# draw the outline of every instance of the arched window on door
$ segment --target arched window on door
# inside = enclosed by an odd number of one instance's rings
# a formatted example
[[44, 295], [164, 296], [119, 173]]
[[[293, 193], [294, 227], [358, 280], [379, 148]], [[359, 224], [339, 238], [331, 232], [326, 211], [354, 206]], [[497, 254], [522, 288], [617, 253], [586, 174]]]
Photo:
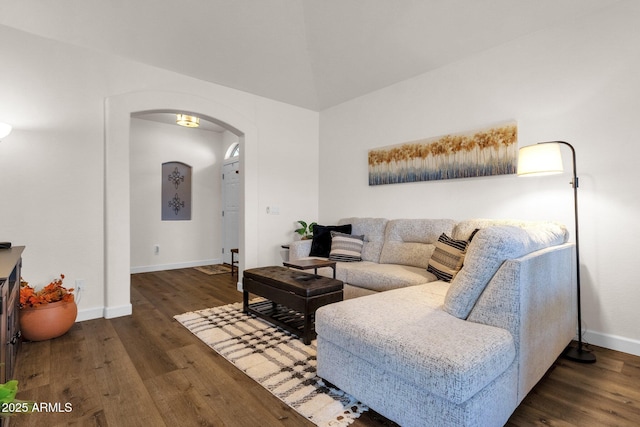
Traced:
[[240, 147], [239, 143], [234, 143], [229, 147], [225, 156], [225, 159], [228, 159], [239, 156], [240, 152]]

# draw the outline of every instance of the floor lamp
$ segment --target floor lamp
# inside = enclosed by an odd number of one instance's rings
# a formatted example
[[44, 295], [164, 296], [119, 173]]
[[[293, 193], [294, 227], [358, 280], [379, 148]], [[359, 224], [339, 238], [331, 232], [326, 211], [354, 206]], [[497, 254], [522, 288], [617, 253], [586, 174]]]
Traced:
[[576, 269], [578, 324], [578, 348], [572, 347], [567, 350], [564, 355], [569, 359], [577, 362], [586, 363], [594, 363], [596, 359], [594, 354], [583, 349], [582, 334], [581, 303], [580, 263], [579, 252], [578, 202], [578, 179], [576, 169], [576, 157], [575, 150], [571, 144], [563, 141], [548, 141], [520, 148], [519, 152], [517, 172], [518, 176], [527, 176], [553, 174], [563, 172], [562, 158], [560, 152], [560, 145], [565, 145], [569, 147], [572, 153], [573, 173], [571, 184], [574, 190], [575, 239], [576, 249]]

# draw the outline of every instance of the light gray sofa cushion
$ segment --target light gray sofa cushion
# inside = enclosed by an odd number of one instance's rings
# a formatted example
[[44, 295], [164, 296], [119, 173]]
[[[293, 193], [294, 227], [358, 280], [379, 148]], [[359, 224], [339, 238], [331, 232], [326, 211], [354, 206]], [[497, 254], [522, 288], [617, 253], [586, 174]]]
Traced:
[[[320, 308], [316, 315], [316, 329], [321, 337], [387, 372], [436, 395], [458, 404], [466, 401], [508, 369], [515, 359], [514, 341], [510, 333], [503, 329], [460, 320], [442, 311], [443, 292], [447, 284], [441, 281], [399, 289], [333, 304]], [[401, 309], [391, 310], [387, 307], [396, 307]]]
[[362, 261], [354, 263], [339, 263], [337, 270], [343, 273], [343, 281], [351, 285], [379, 292], [436, 281], [437, 277], [423, 268], [403, 265], [385, 264], [380, 264]]
[[338, 225], [351, 224], [352, 228], [351, 234], [356, 235], [364, 235], [364, 243], [362, 251], [362, 260], [365, 261], [379, 262], [381, 252], [384, 241], [385, 230], [388, 220], [384, 218], [365, 218], [354, 217], [350, 218], [344, 218], [338, 221]]
[[522, 228], [539, 228], [542, 230], [546, 230], [554, 236], [561, 235], [565, 238], [561, 243], [566, 243], [569, 237], [569, 233], [564, 224], [557, 222], [528, 220], [506, 219], [484, 219], [471, 219], [460, 221], [454, 226], [451, 237], [455, 239], [468, 240], [470, 236], [475, 229], [481, 229], [489, 227], [502, 225], [507, 226], [514, 226]]
[[453, 280], [444, 302], [444, 311], [461, 319], [466, 319], [490, 280], [505, 260], [516, 258], [543, 248], [564, 243], [567, 237], [566, 228], [547, 223], [548, 224], [522, 227], [508, 225], [492, 226], [481, 229], [474, 237], [468, 248], [463, 267]]
[[389, 221], [386, 228], [384, 245], [380, 257], [380, 264], [396, 264], [407, 265], [426, 269], [430, 258], [435, 248], [435, 244], [442, 233], [450, 235], [455, 224], [454, 220], [442, 219], [397, 219]]

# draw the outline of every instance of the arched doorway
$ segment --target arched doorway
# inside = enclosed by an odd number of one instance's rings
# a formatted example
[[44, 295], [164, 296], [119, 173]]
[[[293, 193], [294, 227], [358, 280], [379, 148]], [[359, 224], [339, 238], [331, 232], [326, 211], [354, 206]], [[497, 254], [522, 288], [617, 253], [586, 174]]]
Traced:
[[228, 107], [200, 97], [188, 94], [156, 91], [157, 92], [137, 92], [110, 97], [105, 100], [105, 179], [104, 198], [105, 202], [104, 297], [104, 318], [111, 318], [131, 314], [130, 291], [130, 201], [129, 163], [130, 143], [129, 129], [132, 114], [148, 111], [174, 111], [193, 112], [224, 127], [238, 136], [243, 155], [241, 159], [241, 196], [239, 237], [240, 261], [240, 272], [248, 267], [257, 265], [257, 168], [255, 164], [257, 148], [257, 131], [254, 125]]

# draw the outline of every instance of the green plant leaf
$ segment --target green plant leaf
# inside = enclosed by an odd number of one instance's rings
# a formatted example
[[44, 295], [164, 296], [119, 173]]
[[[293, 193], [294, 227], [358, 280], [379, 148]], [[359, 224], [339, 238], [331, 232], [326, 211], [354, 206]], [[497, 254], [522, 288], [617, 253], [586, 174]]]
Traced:
[[305, 221], [299, 220], [301, 221], [297, 221], [302, 227], [295, 230], [295, 232], [301, 235], [301, 236], [305, 236], [307, 233], [307, 224]]
[[16, 394], [18, 390], [18, 381], [14, 380], [11, 380], [3, 384], [0, 384], [0, 402], [5, 403], [9, 403], [14, 401]]

